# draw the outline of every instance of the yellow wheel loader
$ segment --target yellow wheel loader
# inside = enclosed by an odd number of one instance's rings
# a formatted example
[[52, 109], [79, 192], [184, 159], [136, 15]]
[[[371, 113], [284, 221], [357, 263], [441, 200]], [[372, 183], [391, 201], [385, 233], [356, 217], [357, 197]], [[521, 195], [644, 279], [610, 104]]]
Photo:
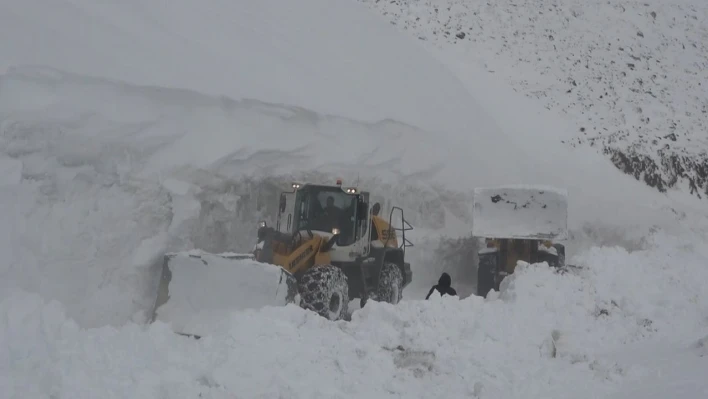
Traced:
[[[268, 227], [263, 221], [258, 231], [258, 242], [254, 251], [256, 261], [283, 267], [300, 297], [300, 306], [314, 311], [333, 321], [347, 316], [349, 300], [359, 298], [362, 307], [369, 298], [394, 304], [400, 301], [403, 289], [413, 280], [410, 264], [405, 261], [405, 249], [413, 245], [405, 237], [405, 232], [413, 229], [403, 216], [403, 209], [393, 206], [387, 220], [377, 215], [379, 207], [369, 208], [369, 192], [359, 192], [356, 187], [343, 188], [339, 180], [335, 186], [293, 183], [293, 191], [281, 193], [275, 227]], [[400, 227], [392, 227], [394, 213], [400, 214]], [[396, 231], [401, 233], [400, 241]]]
[[477, 287], [477, 295], [485, 297], [491, 289], [498, 291], [504, 278], [514, 272], [518, 261], [533, 263], [547, 262], [551, 267], [563, 267], [565, 263], [565, 246], [558, 242], [567, 239], [567, 191], [553, 187], [509, 185], [505, 186], [476, 188], [474, 193], [473, 218], [473, 236], [484, 240], [484, 244], [478, 252]]
[[199, 336], [211, 330], [232, 311], [296, 303], [331, 320], [347, 318], [349, 300], [359, 298], [362, 307], [369, 298], [396, 304], [402, 297], [402, 291], [413, 280], [410, 265], [405, 259], [406, 248], [413, 245], [404, 235], [413, 228], [405, 219], [401, 208], [392, 206], [387, 219], [378, 216], [379, 204], [369, 207], [369, 193], [353, 187], [344, 188], [339, 180], [333, 185], [293, 183], [292, 190], [280, 192], [275, 226], [269, 226], [263, 221], [259, 223], [256, 243], [252, 254], [213, 254], [197, 251], [166, 254], [152, 319], [170, 323], [173, 329], [182, 334]]

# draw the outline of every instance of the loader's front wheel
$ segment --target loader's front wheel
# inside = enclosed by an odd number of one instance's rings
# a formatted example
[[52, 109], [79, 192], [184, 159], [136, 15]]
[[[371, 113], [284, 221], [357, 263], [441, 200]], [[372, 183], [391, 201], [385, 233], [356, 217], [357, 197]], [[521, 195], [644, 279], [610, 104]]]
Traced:
[[403, 277], [400, 267], [394, 263], [385, 262], [382, 267], [379, 279], [378, 287], [376, 295], [376, 299], [381, 302], [386, 302], [397, 305], [402, 298], [403, 284]]
[[318, 265], [305, 272], [300, 279], [299, 288], [301, 299], [300, 306], [305, 309], [311, 310], [330, 320], [338, 320], [343, 318], [347, 315], [349, 299], [348, 294], [348, 285], [346, 276], [340, 268], [330, 265]]

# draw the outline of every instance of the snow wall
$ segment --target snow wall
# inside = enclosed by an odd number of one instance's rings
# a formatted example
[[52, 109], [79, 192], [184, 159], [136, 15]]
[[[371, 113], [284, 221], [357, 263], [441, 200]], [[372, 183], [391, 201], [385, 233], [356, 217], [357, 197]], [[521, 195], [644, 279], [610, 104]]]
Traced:
[[[12, 285], [64, 303], [70, 316], [85, 325], [121, 324], [129, 319], [144, 320], [153, 300], [163, 253], [196, 248], [212, 252], [251, 250], [258, 220], [272, 220], [279, 191], [295, 178], [328, 183], [339, 177], [376, 193], [385, 210], [393, 204], [404, 207], [407, 220], [416, 228], [409, 236], [416, 245], [409, 253], [414, 270], [414, 282], [406, 297], [421, 297], [444, 270], [451, 274], [464, 295], [471, 293], [475, 283], [475, 243], [471, 238], [472, 191], [439, 183], [436, 177], [445, 173], [436, 166], [452, 146], [426, 132], [395, 121], [368, 123], [322, 115], [295, 107], [211, 97], [188, 91], [132, 86], [116, 82], [77, 76], [46, 68], [14, 70], [0, 79], [0, 119], [3, 180], [0, 192], [3, 202], [4, 242], [3, 293]], [[570, 227], [569, 257], [578, 248], [599, 244], [621, 245], [631, 249], [641, 248], [643, 239], [655, 221], [633, 227], [576, 207], [583, 199], [571, 196], [570, 213], [577, 215]], [[668, 213], [675, 223], [687, 224], [688, 216]], [[379, 145], [392, 151], [380, 152]]]

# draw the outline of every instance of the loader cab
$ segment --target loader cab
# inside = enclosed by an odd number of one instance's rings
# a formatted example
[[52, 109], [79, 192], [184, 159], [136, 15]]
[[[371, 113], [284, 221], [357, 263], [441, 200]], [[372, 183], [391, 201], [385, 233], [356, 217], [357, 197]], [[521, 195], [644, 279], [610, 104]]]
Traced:
[[320, 234], [328, 237], [337, 236], [335, 243], [337, 247], [349, 247], [346, 252], [361, 256], [368, 253], [368, 227], [370, 220], [368, 205], [369, 192], [360, 192], [355, 188], [344, 188], [339, 185], [321, 185], [293, 183], [293, 190], [289, 192], [282, 192], [280, 198], [276, 230], [292, 235], [298, 232]]

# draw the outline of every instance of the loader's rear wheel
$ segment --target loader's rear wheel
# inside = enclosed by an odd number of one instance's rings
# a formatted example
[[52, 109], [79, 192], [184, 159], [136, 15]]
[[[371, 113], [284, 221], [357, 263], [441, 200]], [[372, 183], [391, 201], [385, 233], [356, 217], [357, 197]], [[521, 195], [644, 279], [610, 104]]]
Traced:
[[301, 299], [300, 306], [305, 309], [311, 310], [330, 320], [338, 320], [343, 318], [347, 315], [349, 302], [347, 278], [344, 273], [340, 268], [330, 265], [320, 265], [312, 268], [305, 272], [300, 279], [299, 288]]
[[377, 288], [376, 299], [381, 302], [386, 302], [397, 305], [402, 298], [403, 284], [403, 276], [400, 267], [394, 263], [385, 262], [382, 267]]

